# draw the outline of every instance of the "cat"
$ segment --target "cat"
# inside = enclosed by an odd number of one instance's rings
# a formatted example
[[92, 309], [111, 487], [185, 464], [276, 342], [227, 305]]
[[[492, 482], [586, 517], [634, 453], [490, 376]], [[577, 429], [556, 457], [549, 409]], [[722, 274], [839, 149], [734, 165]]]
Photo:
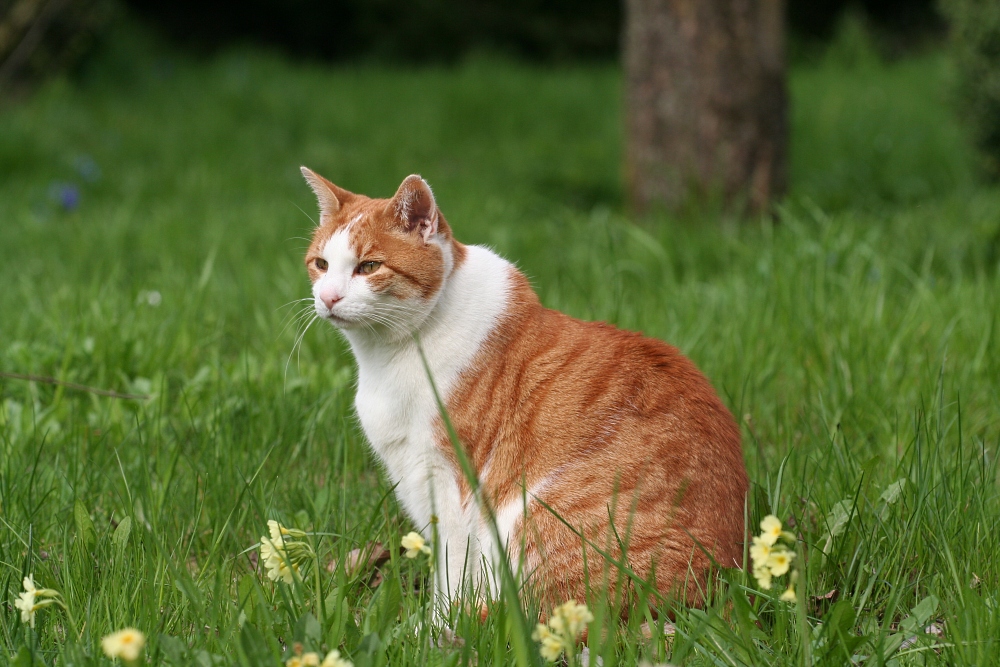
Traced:
[[[305, 257], [317, 316], [338, 328], [348, 340], [358, 365], [355, 407], [364, 433], [381, 461], [404, 510], [425, 535], [435, 532], [436, 590], [452, 602], [470, 586], [496, 596], [502, 548], [522, 579], [544, 601], [587, 600], [589, 590], [615, 590], [624, 558], [635, 575], [621, 581], [634, 585], [637, 577], [660, 591], [699, 604], [712, 561], [727, 568], [743, 564], [744, 508], [748, 485], [738, 426], [703, 374], [673, 346], [601, 323], [581, 321], [542, 306], [522, 272], [488, 248], [457, 242], [427, 183], [417, 174], [407, 177], [390, 200], [354, 195], [303, 166], [302, 173], [318, 199], [321, 215]], [[480, 485], [478, 497], [469, 483], [447, 432], [430, 377]], [[495, 510], [495, 533], [487, 523], [484, 502]]]

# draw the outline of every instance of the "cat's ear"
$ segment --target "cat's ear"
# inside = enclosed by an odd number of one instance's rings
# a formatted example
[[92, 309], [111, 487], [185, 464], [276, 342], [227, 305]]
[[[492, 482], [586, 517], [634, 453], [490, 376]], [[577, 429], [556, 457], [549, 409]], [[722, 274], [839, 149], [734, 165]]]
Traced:
[[434, 197], [428, 184], [417, 174], [406, 177], [389, 204], [389, 213], [395, 217], [409, 232], [415, 232], [420, 234], [425, 243], [438, 232], [439, 216]]
[[326, 222], [328, 218], [338, 212], [341, 207], [354, 194], [337, 186], [328, 180], [303, 165], [301, 171], [305, 179], [317, 197], [320, 210], [320, 224]]

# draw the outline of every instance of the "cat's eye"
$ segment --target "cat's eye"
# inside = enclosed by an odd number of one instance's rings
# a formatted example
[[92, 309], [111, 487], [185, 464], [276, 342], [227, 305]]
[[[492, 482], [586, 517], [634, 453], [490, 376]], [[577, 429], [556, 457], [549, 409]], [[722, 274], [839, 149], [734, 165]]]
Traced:
[[321, 271], [326, 271], [328, 268], [328, 263], [325, 259], [321, 258], [317, 258], [314, 263], [317, 269]]
[[357, 274], [366, 275], [373, 273], [381, 266], [382, 262], [376, 261], [366, 261], [359, 264], [356, 270]]

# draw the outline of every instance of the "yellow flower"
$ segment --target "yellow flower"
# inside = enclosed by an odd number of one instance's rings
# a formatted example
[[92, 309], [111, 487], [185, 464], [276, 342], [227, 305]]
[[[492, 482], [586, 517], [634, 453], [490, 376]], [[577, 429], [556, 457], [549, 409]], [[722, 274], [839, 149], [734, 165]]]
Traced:
[[[789, 572], [793, 560], [796, 554], [783, 543], [777, 544], [779, 540], [789, 543], [794, 543], [796, 539], [794, 535], [782, 530], [782, 523], [775, 515], [768, 515], [760, 522], [761, 535], [753, 537], [750, 551], [753, 567], [753, 574], [757, 581], [760, 588], [764, 590], [770, 590], [772, 583], [772, 578], [781, 576]], [[795, 580], [795, 572], [792, 572], [791, 579], [788, 590], [782, 595], [783, 601], [790, 593], [794, 599], [793, 585]]]
[[295, 581], [294, 573], [298, 573], [298, 567], [293, 564], [289, 565], [287, 553], [283, 552], [277, 553], [265, 563], [267, 570], [267, 577], [273, 581], [281, 580], [290, 585]]
[[[19, 599], [14, 601], [14, 606], [21, 611], [21, 619], [23, 623], [29, 623], [31, 628], [35, 628], [35, 592], [33, 589], [24, 591], [19, 594]], [[24, 580], [27, 584], [28, 579]]]
[[555, 662], [564, 651], [570, 651], [575, 644], [577, 638], [586, 628], [587, 624], [594, 621], [594, 617], [585, 604], [578, 604], [572, 599], [554, 609], [547, 624], [538, 624], [532, 635], [532, 639], [541, 643], [540, 650], [541, 654], [546, 660]]
[[316, 558], [316, 554], [309, 542], [302, 539], [307, 537], [309, 533], [293, 528], [286, 528], [273, 519], [267, 522], [270, 537], [262, 536], [259, 543], [260, 555], [265, 567], [268, 578], [273, 581], [283, 580], [287, 585], [295, 582], [295, 574], [299, 573], [303, 564]]
[[263, 536], [262, 535], [260, 545], [260, 557], [266, 561], [270, 559], [283, 550], [283, 543], [280, 539], [277, 541], [273, 541]]
[[135, 628], [125, 628], [103, 638], [101, 643], [104, 653], [110, 658], [119, 658], [128, 663], [137, 661], [145, 643], [145, 635]]
[[544, 624], [539, 623], [532, 635], [533, 640], [540, 642], [540, 652], [543, 658], [551, 662], [558, 660], [565, 648], [563, 639], [558, 634], [554, 633]]
[[796, 593], [793, 586], [790, 585], [784, 593], [780, 597], [780, 601], [791, 602], [795, 602], [797, 599]]
[[35, 628], [35, 617], [34, 610], [36, 594], [37, 589], [33, 581], [33, 575], [29, 574], [23, 581], [23, 585], [24, 591], [19, 594], [19, 598], [14, 602], [14, 606], [21, 611], [21, 619], [23, 623], [29, 623], [31, 628]]
[[[314, 652], [307, 652], [300, 655], [298, 654], [294, 655], [285, 662], [286, 667], [320, 667], [320, 659], [318, 654]], [[301, 646], [296, 644], [297, 650], [301, 651]]]
[[770, 546], [775, 544], [782, 533], [782, 525], [780, 520], [774, 515], [768, 515], [761, 521], [760, 525], [762, 532], [760, 538], [764, 543]]
[[791, 562], [795, 556], [794, 552], [786, 550], [781, 550], [772, 552], [766, 562], [767, 567], [773, 576], [780, 576], [788, 572]]
[[552, 621], [560, 621], [566, 634], [574, 639], [583, 632], [587, 625], [594, 620], [594, 617], [585, 604], [578, 604], [572, 599], [557, 607], [553, 612], [553, 617]]
[[754, 567], [753, 574], [757, 581], [759, 586], [764, 590], [770, 590], [772, 583], [772, 572], [766, 567]]
[[426, 540], [419, 534], [415, 532], [410, 532], [401, 539], [401, 546], [407, 550], [405, 556], [411, 559], [415, 558], [421, 553], [428, 554], [432, 553], [430, 547], [426, 545]]
[[766, 542], [760, 537], [754, 536], [752, 539], [752, 544], [750, 548], [750, 555], [755, 568], [763, 566], [766, 562], [771, 552], [771, 545]]
[[353, 663], [341, 657], [339, 650], [332, 650], [325, 657], [320, 667], [353, 667]]
[[24, 591], [18, 594], [18, 599], [14, 601], [14, 607], [20, 611], [22, 623], [28, 623], [31, 628], [35, 628], [35, 615], [37, 611], [54, 603], [59, 593], [52, 589], [38, 589], [33, 580], [33, 575], [29, 574], [23, 581]]
[[272, 543], [273, 542], [280, 549], [283, 541], [282, 538], [283, 531], [279, 523], [275, 520], [269, 520], [267, 523]]
[[265, 537], [261, 537], [260, 550], [268, 578], [273, 581], [281, 579], [287, 584], [292, 584], [294, 580], [293, 570], [298, 571], [297, 565], [291, 563], [288, 554], [284, 549], [284, 543], [280, 540], [276, 543]]

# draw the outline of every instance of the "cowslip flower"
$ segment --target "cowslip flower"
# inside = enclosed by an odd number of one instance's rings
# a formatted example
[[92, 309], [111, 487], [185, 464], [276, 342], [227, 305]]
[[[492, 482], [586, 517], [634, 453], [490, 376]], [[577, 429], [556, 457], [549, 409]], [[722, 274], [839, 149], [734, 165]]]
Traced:
[[261, 555], [268, 578], [273, 581], [282, 580], [287, 584], [292, 584], [294, 580], [293, 567], [286, 552], [284, 551], [282, 542], [275, 543], [265, 537], [261, 537]]
[[31, 574], [23, 580], [23, 586], [25, 590], [19, 594], [19, 598], [14, 602], [14, 606], [21, 611], [21, 620], [25, 623], [30, 623], [30, 627], [35, 628], [35, 616], [34, 609], [36, 594], [36, 589]]
[[405, 556], [411, 559], [415, 558], [421, 553], [431, 555], [431, 548], [427, 546], [426, 541], [419, 533], [411, 532], [401, 538], [401, 546], [407, 550]]
[[268, 578], [273, 581], [281, 580], [288, 584], [292, 584], [300, 569], [301, 563], [316, 556], [310, 545], [300, 539], [307, 535], [301, 530], [286, 528], [273, 519], [267, 522], [270, 537], [262, 536], [260, 540], [260, 556], [264, 564]]
[[552, 632], [547, 625], [539, 623], [532, 635], [533, 639], [540, 643], [540, 653], [545, 660], [552, 662], [558, 660], [564, 649], [563, 639], [557, 634]]
[[540, 652], [543, 658], [551, 662], [557, 661], [564, 651], [571, 652], [579, 635], [586, 629], [587, 625], [594, 620], [594, 616], [584, 604], [578, 604], [572, 599], [554, 609], [546, 624], [538, 623], [531, 637], [540, 644]]
[[338, 650], [331, 650], [326, 656], [320, 666], [321, 667], [353, 667], [353, 663], [343, 658]]
[[101, 643], [105, 655], [112, 659], [118, 658], [127, 663], [132, 663], [137, 661], [145, 645], [146, 638], [142, 632], [134, 628], [128, 627], [104, 637]]
[[[796, 540], [794, 535], [782, 529], [781, 521], [775, 515], [768, 515], [760, 522], [761, 534], [753, 537], [750, 551], [753, 567], [753, 575], [761, 589], [770, 590], [772, 586], [772, 578], [788, 574], [796, 554], [789, 546], [794, 544]], [[795, 601], [794, 583], [797, 572], [792, 571], [788, 588], [779, 598], [784, 601]]]
[[573, 600], [569, 600], [555, 609], [553, 612], [553, 620], [559, 622], [558, 625], [564, 629], [565, 633], [573, 637], [580, 635], [589, 623], [593, 621], [594, 617], [585, 604], [578, 604]]
[[33, 574], [29, 574], [23, 581], [24, 592], [19, 593], [18, 599], [14, 601], [14, 607], [20, 611], [22, 623], [28, 623], [31, 628], [35, 628], [35, 615], [38, 610], [56, 603], [60, 593], [52, 589], [37, 589], [33, 579]]
[[771, 545], [764, 541], [758, 536], [754, 536], [752, 539], [752, 544], [750, 548], [750, 554], [751, 558], [754, 563], [761, 563], [766, 562], [771, 552]]
[[766, 565], [773, 576], [781, 576], [788, 572], [791, 563], [795, 556], [794, 552], [783, 550], [771, 553], [766, 562]]
[[285, 662], [286, 667], [320, 667], [320, 662], [319, 655], [314, 652], [307, 652], [301, 655], [294, 655]]
[[754, 567], [753, 574], [760, 588], [764, 590], [770, 590], [772, 586], [772, 573], [767, 567], [758, 568]]
[[760, 525], [762, 532], [760, 536], [760, 540], [769, 546], [775, 545], [782, 532], [782, 525], [780, 520], [774, 515], [768, 515], [761, 521]]

